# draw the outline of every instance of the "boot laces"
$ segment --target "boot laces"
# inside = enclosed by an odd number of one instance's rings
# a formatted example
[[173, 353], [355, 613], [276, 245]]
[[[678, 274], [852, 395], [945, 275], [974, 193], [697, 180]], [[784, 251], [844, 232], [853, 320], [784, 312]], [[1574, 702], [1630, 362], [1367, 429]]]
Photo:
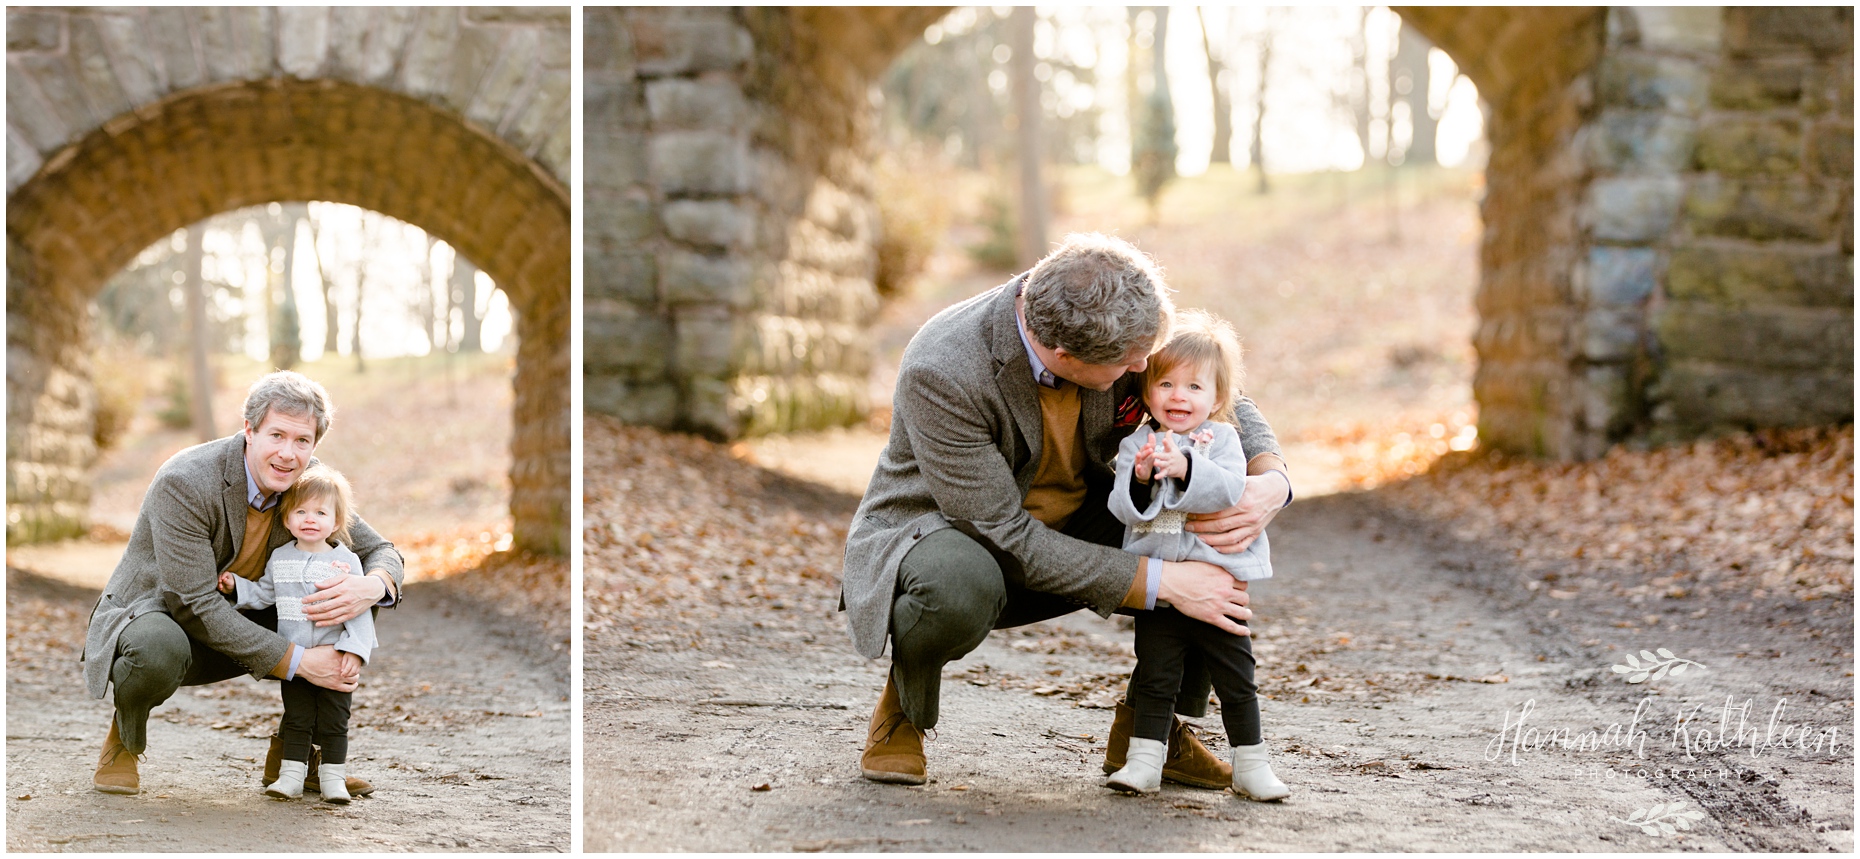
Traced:
[[917, 729], [902, 712], [894, 712], [886, 717], [872, 734], [877, 744], [888, 743], [900, 728], [908, 725], [921, 738], [929, 738], [934, 736], [934, 731], [925, 731]]

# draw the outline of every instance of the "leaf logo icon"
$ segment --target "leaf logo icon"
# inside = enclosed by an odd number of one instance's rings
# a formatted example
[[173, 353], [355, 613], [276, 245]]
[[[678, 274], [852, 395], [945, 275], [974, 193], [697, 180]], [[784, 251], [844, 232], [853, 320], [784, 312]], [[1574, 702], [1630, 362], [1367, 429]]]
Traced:
[[1662, 646], [1653, 651], [1641, 650], [1638, 655], [1628, 652], [1624, 663], [1610, 666], [1614, 673], [1627, 675], [1626, 683], [1637, 684], [1651, 680], [1657, 680], [1668, 675], [1679, 676], [1690, 667], [1705, 668], [1702, 664], [1680, 658]]
[[1626, 820], [1612, 817], [1608, 820], [1635, 826], [1644, 834], [1656, 837], [1666, 837], [1691, 829], [1693, 824], [1705, 818], [1705, 813], [1694, 809], [1686, 809], [1684, 800], [1670, 803], [1656, 803], [1653, 807], [1633, 811]]

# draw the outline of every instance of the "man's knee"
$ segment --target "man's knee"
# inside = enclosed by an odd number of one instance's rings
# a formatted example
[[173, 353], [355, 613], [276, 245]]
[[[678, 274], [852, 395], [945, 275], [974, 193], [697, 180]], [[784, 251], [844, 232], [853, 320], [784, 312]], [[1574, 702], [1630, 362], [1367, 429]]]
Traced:
[[111, 674], [120, 694], [130, 689], [139, 694], [154, 694], [164, 698], [180, 686], [192, 663], [191, 642], [184, 630], [167, 614], [149, 613], [135, 619], [125, 627], [119, 636]]
[[927, 535], [905, 558], [900, 567], [899, 591], [893, 606], [893, 635], [921, 638], [927, 635], [948, 647], [972, 646], [986, 635], [1007, 604], [1007, 591], [1001, 568], [990, 552], [970, 537], [950, 528]]

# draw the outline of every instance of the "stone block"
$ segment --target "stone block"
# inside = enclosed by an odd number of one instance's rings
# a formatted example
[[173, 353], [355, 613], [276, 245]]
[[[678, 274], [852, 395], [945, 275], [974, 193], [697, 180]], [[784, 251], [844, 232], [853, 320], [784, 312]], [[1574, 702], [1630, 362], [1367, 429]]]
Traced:
[[1632, 111], [1612, 109], [1606, 111], [1593, 123], [1582, 130], [1591, 167], [1600, 172], [1625, 173], [1677, 173], [1691, 166], [1697, 125], [1696, 120], [1656, 111]]
[[644, 89], [633, 76], [607, 72], [584, 72], [584, 126], [589, 134], [623, 132], [638, 132], [646, 129], [649, 117], [644, 100]]
[[104, 121], [128, 111], [132, 106], [117, 79], [96, 18], [91, 16], [76, 16], [69, 26], [70, 52], [83, 82], [85, 93], [96, 115]]
[[654, 255], [641, 251], [598, 253], [584, 250], [584, 282], [585, 294], [590, 303], [597, 301], [624, 301], [643, 307], [651, 307], [658, 303], [657, 266]]
[[1610, 13], [1625, 12], [1634, 16], [1634, 29], [1638, 36], [1637, 45], [1651, 50], [1714, 54], [1718, 51], [1722, 38], [1722, 10], [1717, 7], [1615, 7]]
[[1854, 154], [1853, 145], [1853, 127], [1851, 122], [1817, 124], [1809, 134], [1808, 162], [1812, 170], [1819, 175], [1850, 179], [1853, 175]]
[[677, 425], [679, 417], [679, 397], [677, 387], [668, 381], [652, 381], [634, 382], [615, 376], [586, 372], [584, 380], [584, 404], [588, 411], [613, 416], [629, 424], [669, 429]]
[[451, 82], [454, 41], [460, 28], [458, 9], [446, 7], [428, 7], [421, 10], [413, 21], [406, 57], [402, 63], [399, 79], [407, 92], [419, 97], [444, 101], [443, 96]]
[[1851, 54], [1853, 49], [1853, 7], [1725, 7], [1724, 43], [1727, 51], [1734, 56], [1805, 53], [1821, 56]]
[[707, 248], [736, 249], [747, 247], [753, 239], [754, 216], [742, 206], [733, 202], [718, 200], [675, 200], [665, 204], [663, 214], [667, 235], [682, 242]]
[[571, 156], [575, 137], [570, 122], [559, 122], [536, 156], [557, 180], [566, 186], [571, 179]]
[[151, 7], [147, 13], [148, 43], [158, 58], [163, 73], [157, 78], [165, 81], [167, 90], [194, 88], [205, 80], [205, 71], [196, 52], [193, 39], [188, 30], [187, 11], [180, 7]]
[[21, 136], [16, 130], [9, 126], [6, 135], [7, 181], [7, 189], [9, 195], [35, 175], [43, 162], [35, 146]]
[[1664, 434], [1686, 437], [1708, 432], [1745, 430], [1754, 428], [1820, 425], [1852, 421], [1854, 381], [1851, 362], [1844, 367], [1825, 368], [1814, 372], [1778, 371], [1697, 361], [1677, 361], [1664, 368], [1651, 394], [1660, 404], [1653, 413], [1671, 425]]
[[748, 407], [736, 393], [731, 382], [721, 379], [700, 377], [688, 380], [684, 386], [684, 424], [693, 432], [718, 441], [742, 437]]
[[1733, 61], [1722, 64], [1712, 76], [1710, 95], [1712, 105], [1721, 108], [1739, 110], [1769, 110], [1796, 106], [1802, 101], [1811, 67], [1807, 63], [1796, 61], [1769, 62]]
[[1598, 307], [1590, 309], [1585, 315], [1582, 336], [1582, 355], [1590, 361], [1621, 362], [1629, 360], [1639, 354], [1642, 339], [1643, 315], [1639, 308]]
[[679, 250], [662, 254], [660, 258], [660, 293], [667, 304], [724, 304], [741, 309], [749, 308], [755, 301], [750, 262], [728, 257], [715, 257]]
[[1666, 296], [1674, 301], [1707, 303], [1729, 308], [1783, 305], [1797, 306], [1852, 307], [1854, 299], [1853, 255], [1832, 252], [1758, 248], [1678, 247], [1672, 251], [1666, 278]]
[[1581, 399], [1584, 425], [1589, 431], [1617, 437], [1631, 428], [1638, 411], [1638, 396], [1628, 367], [1620, 365], [1589, 366], [1584, 372], [1579, 393]]
[[1771, 307], [1731, 309], [1709, 304], [1671, 301], [1658, 311], [1653, 322], [1663, 354], [1673, 361], [1693, 360], [1715, 362], [1734, 366], [1809, 370], [1845, 365], [1851, 372], [1854, 345], [1852, 309]]
[[11, 141], [15, 135], [24, 138], [39, 152], [48, 153], [56, 151], [74, 132], [71, 122], [44, 100], [33, 84], [33, 76], [13, 71], [5, 74], [7, 94], [7, 122], [9, 130], [9, 164], [13, 156]]
[[728, 9], [720, 6], [700, 9], [672, 10], [661, 8], [635, 10], [629, 21], [636, 67], [641, 75], [654, 76], [684, 75], [712, 71], [734, 71], [748, 61], [754, 50], [751, 34], [734, 20]]
[[6, 20], [7, 51], [55, 51], [63, 47], [64, 24], [68, 16], [61, 14], [16, 8], [8, 10]]
[[541, 78], [525, 104], [519, 106], [520, 112], [508, 126], [507, 139], [527, 149], [533, 149], [554, 130], [554, 125], [568, 126], [570, 122], [569, 104], [571, 85], [571, 73], [566, 69], [542, 68]]
[[518, 24], [540, 24], [559, 25], [565, 28], [571, 24], [571, 6], [467, 6], [466, 10], [467, 20], [477, 23]]
[[607, 72], [629, 77], [634, 75], [631, 36], [625, 12], [619, 7], [584, 7], [583, 50], [584, 74]]
[[1697, 160], [1699, 169], [1729, 174], [1789, 174], [1800, 170], [1803, 136], [1800, 121], [1787, 117], [1751, 119], [1723, 119], [1706, 124], [1698, 130]]
[[1683, 181], [1677, 176], [1628, 176], [1597, 179], [1590, 184], [1582, 217], [1594, 236], [1598, 240], [1626, 242], [1650, 242], [1664, 237], [1671, 229], [1685, 189]]
[[695, 80], [680, 78], [668, 78], [649, 81], [645, 88], [648, 111], [655, 130], [693, 130], [733, 132], [746, 127], [748, 107], [740, 85], [730, 80]]
[[749, 328], [739, 315], [726, 308], [702, 306], [680, 308], [674, 313], [675, 345], [674, 365], [680, 377], [697, 376], [723, 378], [733, 376], [742, 364]]
[[1814, 113], [1830, 112], [1852, 119], [1855, 99], [1854, 83], [1855, 77], [1852, 56], [1840, 61], [1817, 64], [1810, 75], [1810, 82], [1804, 100], [1804, 109]]
[[479, 83], [470, 105], [465, 112], [468, 118], [486, 127], [503, 132], [507, 118], [516, 107], [516, 97], [525, 84], [537, 71], [540, 40], [536, 29], [522, 28], [506, 34], [494, 65]]
[[585, 187], [590, 190], [597, 189], [624, 191], [646, 181], [649, 175], [646, 155], [645, 136], [637, 134], [617, 134], [597, 135], [590, 133], [584, 143], [584, 171]]
[[1605, 57], [1598, 66], [1596, 76], [1596, 93], [1601, 107], [1643, 110], [1662, 110], [1684, 115], [1695, 115], [1703, 108], [1709, 91], [1710, 77], [1700, 63], [1676, 57], [1628, 53], [1619, 53]]
[[275, 67], [275, 51], [277, 35], [275, 15], [277, 9], [268, 7], [233, 7], [227, 14], [228, 26], [235, 49], [234, 61], [236, 70], [233, 79], [253, 80], [271, 77]]
[[1598, 304], [1612, 306], [1638, 306], [1651, 295], [1657, 283], [1658, 253], [1651, 248], [1623, 248], [1600, 246], [1590, 249], [1586, 276], [1589, 299]]
[[738, 137], [712, 132], [666, 132], [652, 135], [648, 147], [651, 176], [667, 196], [735, 195], [750, 191], [750, 167], [747, 141]]
[[632, 249], [659, 234], [659, 221], [654, 212], [654, 204], [648, 197], [636, 192], [616, 193], [610, 190], [591, 188], [584, 190], [584, 233], [587, 247], [592, 251], [607, 254]]
[[1700, 234], [1763, 240], [1790, 239], [1825, 241], [1833, 238], [1842, 196], [1835, 188], [1799, 180], [1746, 179], [1737, 181], [1706, 174], [1694, 182], [1685, 199], [1685, 214], [1694, 231]]
[[279, 23], [282, 35], [279, 47], [279, 65], [286, 74], [302, 79], [311, 79], [317, 77], [323, 66], [328, 49], [331, 15], [353, 8], [305, 7], [289, 6], [278, 9]]
[[667, 319], [654, 313], [630, 311], [623, 305], [602, 305], [602, 312], [583, 314], [583, 362], [586, 373], [603, 375], [618, 375], [633, 379], [653, 379], [665, 376], [674, 343], [674, 332]]

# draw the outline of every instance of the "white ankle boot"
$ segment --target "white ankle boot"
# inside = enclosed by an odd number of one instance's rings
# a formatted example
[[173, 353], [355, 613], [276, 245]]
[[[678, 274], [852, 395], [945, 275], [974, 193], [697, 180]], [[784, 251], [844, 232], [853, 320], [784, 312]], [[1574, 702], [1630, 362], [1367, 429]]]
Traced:
[[1111, 776], [1105, 783], [1106, 787], [1128, 793], [1146, 794], [1159, 792], [1167, 748], [1166, 742], [1133, 737], [1129, 741], [1126, 756], [1126, 765]]
[[1267, 747], [1263, 742], [1257, 745], [1232, 747], [1231, 756], [1233, 771], [1232, 789], [1236, 794], [1258, 801], [1275, 801], [1289, 797], [1290, 789], [1273, 774], [1267, 759]]
[[285, 760], [281, 761], [278, 779], [265, 788], [265, 794], [274, 798], [287, 799], [296, 799], [301, 798], [308, 769], [307, 762]]
[[346, 788], [346, 764], [329, 764], [325, 763], [318, 766], [318, 773], [323, 801], [336, 804], [348, 804], [352, 799]]

